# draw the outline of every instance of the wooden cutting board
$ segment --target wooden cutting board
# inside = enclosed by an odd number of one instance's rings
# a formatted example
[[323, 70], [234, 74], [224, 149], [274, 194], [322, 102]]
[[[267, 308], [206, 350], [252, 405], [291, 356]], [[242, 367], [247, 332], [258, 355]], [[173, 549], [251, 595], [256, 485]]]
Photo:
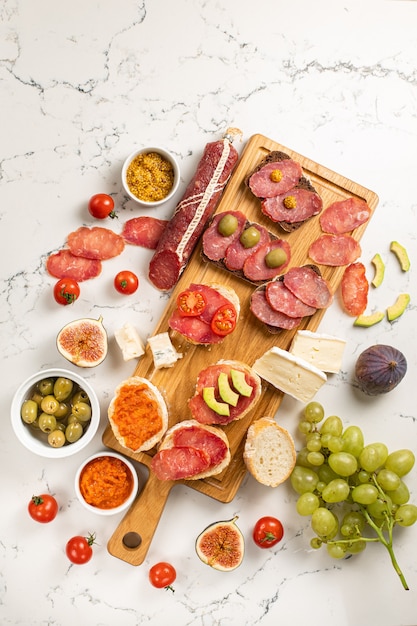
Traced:
[[[146, 378], [156, 385], [165, 397], [169, 412], [169, 425], [190, 418], [186, 402], [193, 394], [198, 373], [207, 366], [225, 358], [239, 360], [250, 365], [274, 345], [287, 350], [296, 331], [284, 331], [272, 335], [250, 312], [248, 303], [255, 286], [201, 259], [201, 241], [176, 286], [154, 333], [169, 332], [173, 345], [183, 356], [172, 368], [155, 370], [149, 345], [133, 374]], [[322, 198], [324, 208], [334, 201], [353, 196], [365, 199], [373, 215], [379, 200], [375, 193], [258, 133], [249, 139], [215, 212], [239, 210], [246, 214], [249, 220], [261, 224], [290, 244], [292, 255], [290, 266], [299, 266], [311, 262], [307, 255], [309, 244], [322, 233], [317, 215], [293, 233], [286, 233], [261, 213], [259, 200], [253, 196], [244, 183], [247, 174], [272, 150], [281, 150], [300, 163], [304, 171]], [[177, 294], [188, 287], [191, 282], [202, 283], [220, 282], [233, 288], [240, 298], [241, 312], [237, 328], [221, 344], [209, 347], [188, 345], [178, 334], [169, 329], [168, 320], [174, 308]], [[177, 482], [159, 481], [151, 472], [146, 483], [108, 542], [108, 551], [114, 556], [134, 565], [140, 565], [145, 558], [171, 489]], [[261, 399], [254, 409], [243, 419], [224, 427], [229, 439], [232, 457], [229, 467], [219, 476], [197, 481], [179, 481], [224, 503], [229, 502], [234, 498], [246, 471], [242, 455], [247, 429], [252, 421], [262, 416], [274, 416], [281, 402], [283, 394], [264, 382]], [[148, 467], [156, 450], [145, 453], [134, 454], [119, 445], [108, 425], [103, 435], [103, 444]], [[320, 267], [323, 277], [328, 280], [334, 293], [338, 287], [345, 267]], [[311, 318], [304, 318], [298, 329], [316, 330], [326, 310], [319, 310]], [[359, 241], [368, 225], [364, 223], [351, 234]]]

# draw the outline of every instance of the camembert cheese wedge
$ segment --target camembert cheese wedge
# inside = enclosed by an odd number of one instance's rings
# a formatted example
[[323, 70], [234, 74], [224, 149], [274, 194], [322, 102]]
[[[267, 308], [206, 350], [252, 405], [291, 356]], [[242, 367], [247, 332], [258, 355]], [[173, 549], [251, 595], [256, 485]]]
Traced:
[[294, 336], [289, 351], [292, 355], [303, 359], [323, 371], [329, 373], [338, 373], [341, 367], [344, 350], [346, 345], [346, 341], [330, 335], [316, 333], [306, 330], [299, 330]]
[[312, 365], [305, 360], [295, 356], [286, 351], [274, 346], [258, 359], [255, 362], [252, 367], [259, 376], [283, 392], [302, 402], [306, 403], [313, 399], [317, 392], [324, 384], [327, 380], [327, 376], [323, 371]]

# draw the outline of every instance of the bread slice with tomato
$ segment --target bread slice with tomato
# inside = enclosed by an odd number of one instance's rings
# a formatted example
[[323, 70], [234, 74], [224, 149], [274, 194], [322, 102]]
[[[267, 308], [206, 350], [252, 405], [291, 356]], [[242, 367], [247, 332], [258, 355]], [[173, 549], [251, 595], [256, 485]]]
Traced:
[[237, 293], [231, 288], [217, 283], [203, 284], [193, 283], [178, 295], [176, 301], [176, 306], [169, 319], [168, 324], [170, 328], [178, 333], [190, 343], [197, 345], [210, 345], [221, 343], [235, 328], [239, 318], [240, 310], [240, 303]]

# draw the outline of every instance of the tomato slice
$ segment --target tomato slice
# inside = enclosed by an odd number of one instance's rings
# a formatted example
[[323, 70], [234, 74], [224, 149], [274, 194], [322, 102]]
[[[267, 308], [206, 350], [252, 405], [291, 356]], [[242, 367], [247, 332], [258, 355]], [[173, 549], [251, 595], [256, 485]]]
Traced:
[[220, 307], [215, 313], [212, 319], [211, 324], [211, 328], [214, 333], [220, 336], [225, 336], [232, 332], [235, 329], [237, 321], [237, 313], [235, 307], [231, 304], [225, 304]]
[[207, 302], [205, 296], [201, 292], [189, 290], [185, 290], [178, 295], [177, 300], [177, 306], [179, 311], [181, 315], [186, 316], [192, 316], [194, 317], [199, 315], [203, 312], [206, 307]]

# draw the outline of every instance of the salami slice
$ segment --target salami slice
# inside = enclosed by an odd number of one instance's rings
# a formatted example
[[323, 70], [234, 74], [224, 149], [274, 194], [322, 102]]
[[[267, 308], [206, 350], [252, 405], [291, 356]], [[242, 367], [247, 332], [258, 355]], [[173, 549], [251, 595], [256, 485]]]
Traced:
[[311, 244], [308, 251], [308, 256], [316, 263], [329, 266], [340, 266], [347, 265], [356, 261], [361, 256], [361, 249], [360, 245], [352, 236], [344, 234], [337, 235], [323, 234]]
[[285, 286], [298, 298], [307, 305], [318, 309], [327, 308], [331, 304], [333, 297], [328, 284], [326, 280], [322, 278], [318, 272], [310, 266], [305, 266], [301, 267], [293, 267], [284, 274], [283, 281]]
[[212, 215], [219, 199], [238, 159], [238, 153], [227, 138], [207, 144], [194, 176], [187, 187], [183, 197], [177, 206], [171, 219], [163, 232], [149, 266], [149, 279], [158, 289], [167, 291], [174, 287], [186, 266], [193, 251], [208, 221]]
[[313, 315], [317, 309], [304, 303], [291, 292], [285, 285], [283, 280], [275, 280], [266, 284], [265, 289], [265, 296], [270, 306], [275, 310], [293, 318], [308, 316]]
[[69, 234], [67, 240], [68, 246], [72, 254], [76, 256], [92, 259], [104, 260], [119, 256], [124, 249], [125, 245], [123, 237], [106, 228], [100, 227], [81, 227]]
[[289, 158], [279, 161], [272, 161], [264, 165], [250, 176], [248, 180], [248, 185], [254, 195], [259, 198], [268, 198], [277, 196], [286, 192], [297, 184], [302, 175], [302, 169], [299, 163]]
[[363, 199], [355, 197], [351, 197], [344, 200], [334, 202], [327, 207], [320, 216], [319, 220], [322, 229], [325, 233], [336, 234], [341, 234], [348, 233], [369, 220], [371, 213], [369, 206]]
[[197, 317], [185, 317], [179, 314], [178, 310], [174, 310], [169, 320], [169, 327], [183, 335], [191, 342], [199, 344], [210, 344], [220, 343], [224, 338], [215, 334], [211, 329], [210, 324]]
[[56, 253], [50, 255], [47, 259], [46, 264], [46, 268], [49, 274], [54, 277], [59, 279], [64, 278], [69, 278], [81, 282], [96, 277], [101, 274], [102, 265], [100, 260], [86, 258], [73, 255], [68, 249], [63, 249]]
[[[291, 251], [290, 246], [287, 241], [280, 239], [275, 239], [265, 243], [255, 250], [245, 261], [243, 267], [243, 273], [248, 280], [255, 282], [265, 281], [270, 280], [282, 274], [287, 267], [291, 259]], [[287, 260], [277, 267], [269, 267], [266, 262], [267, 255], [274, 250], [282, 250]]]
[[147, 216], [141, 216], [127, 220], [124, 225], [121, 234], [126, 243], [135, 245], [155, 250], [165, 228], [169, 221]]
[[257, 319], [271, 328], [275, 328], [285, 330], [291, 330], [298, 327], [302, 321], [302, 317], [297, 318], [289, 316], [273, 309], [266, 298], [265, 292], [265, 288], [258, 288], [252, 293], [250, 305], [250, 309]]
[[[228, 212], [223, 212], [215, 215], [208, 229], [204, 232], [202, 240], [203, 250], [204, 255], [211, 261], [221, 261], [225, 256], [228, 246], [240, 237], [240, 235], [244, 228], [247, 220], [245, 215], [239, 211], [230, 211]], [[218, 225], [221, 219], [228, 214], [234, 216], [238, 222], [238, 226], [232, 235], [224, 236], [218, 232]]]
[[233, 271], [243, 270], [244, 264], [247, 259], [258, 250], [261, 246], [270, 241], [270, 235], [267, 229], [259, 224], [256, 224], [256, 228], [260, 233], [260, 238], [258, 242], [255, 246], [249, 248], [245, 248], [240, 241], [240, 239], [235, 240], [232, 244], [228, 246], [224, 260], [225, 265], [228, 270]]
[[350, 315], [355, 317], [361, 315], [365, 311], [367, 304], [369, 285], [366, 276], [366, 271], [365, 267], [362, 263], [358, 262], [346, 266], [341, 283], [341, 291], [343, 306], [346, 312]]
[[213, 433], [209, 431], [193, 425], [189, 425], [179, 429], [174, 432], [173, 439], [174, 446], [187, 447], [191, 447], [195, 449], [202, 450], [209, 458], [209, 467], [219, 464], [225, 457], [227, 453], [228, 447], [225, 441]]
[[195, 448], [190, 446], [174, 446], [174, 447], [161, 450], [155, 454], [151, 462], [151, 469], [160, 480], [178, 480], [190, 478], [207, 470], [210, 466], [210, 457], [204, 450]]
[[305, 221], [315, 215], [319, 214], [322, 209], [323, 205], [321, 197], [315, 192], [302, 188], [294, 188], [289, 191], [272, 198], [267, 198], [261, 201], [261, 208], [262, 212], [275, 222], [286, 222], [292, 224]]

